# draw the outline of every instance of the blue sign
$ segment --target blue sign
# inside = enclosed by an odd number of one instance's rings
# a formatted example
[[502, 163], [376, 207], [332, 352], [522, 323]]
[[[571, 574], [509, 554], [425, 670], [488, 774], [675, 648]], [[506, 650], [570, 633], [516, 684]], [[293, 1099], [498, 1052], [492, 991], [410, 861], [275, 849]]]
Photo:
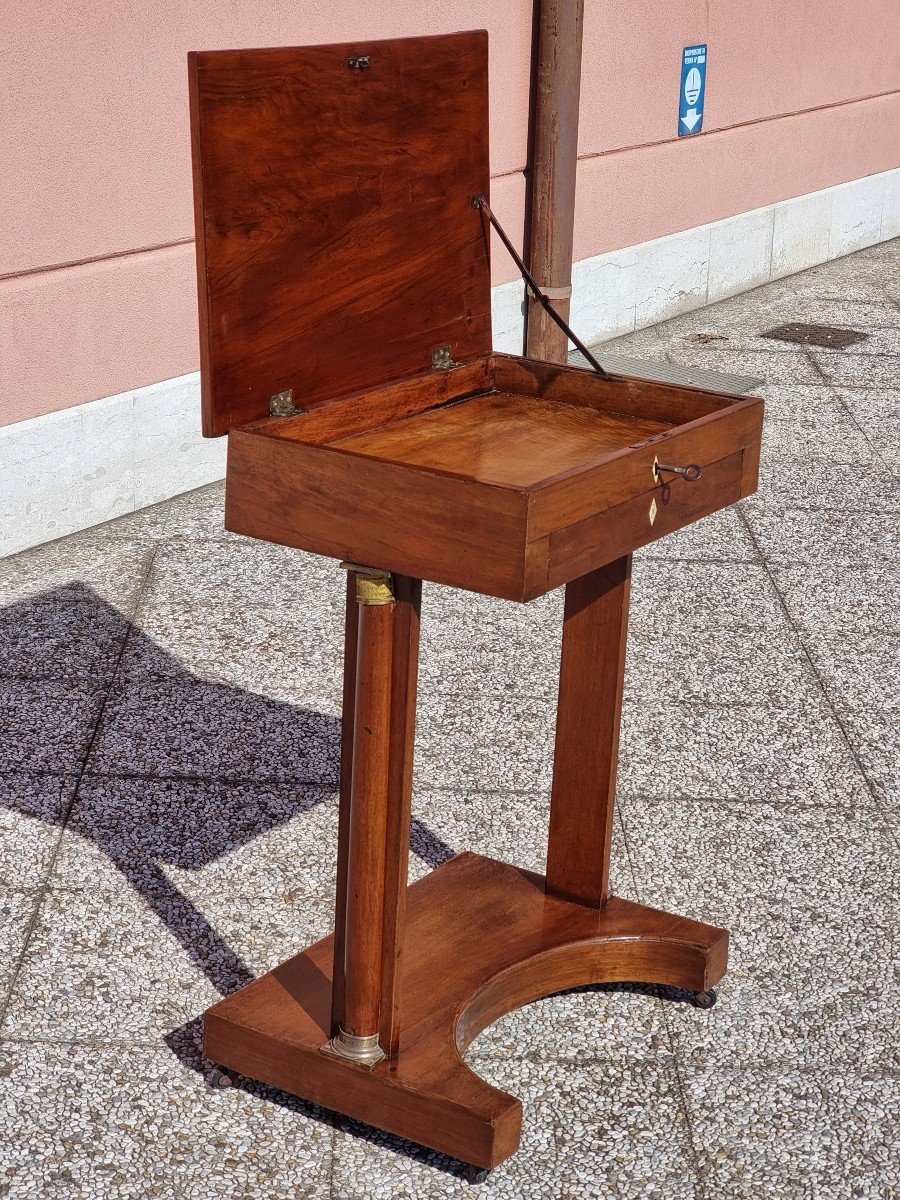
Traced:
[[707, 60], [707, 44], [684, 47], [682, 61], [678, 132], [679, 137], [701, 133], [705, 95]]

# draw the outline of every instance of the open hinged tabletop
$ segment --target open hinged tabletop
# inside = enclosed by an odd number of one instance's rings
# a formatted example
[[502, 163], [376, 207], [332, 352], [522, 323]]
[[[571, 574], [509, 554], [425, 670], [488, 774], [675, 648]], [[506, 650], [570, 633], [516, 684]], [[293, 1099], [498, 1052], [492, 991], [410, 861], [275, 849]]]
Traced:
[[[491, 352], [489, 226], [475, 199], [488, 194], [487, 37], [479, 32], [358, 45], [192, 54], [191, 82], [200, 295], [204, 432], [230, 435], [225, 525], [231, 530], [423, 578], [519, 600], [532, 598], [755, 490], [763, 401], [623, 377], [601, 378], [591, 372]], [[699, 465], [703, 475], [692, 482], [659, 466]]]

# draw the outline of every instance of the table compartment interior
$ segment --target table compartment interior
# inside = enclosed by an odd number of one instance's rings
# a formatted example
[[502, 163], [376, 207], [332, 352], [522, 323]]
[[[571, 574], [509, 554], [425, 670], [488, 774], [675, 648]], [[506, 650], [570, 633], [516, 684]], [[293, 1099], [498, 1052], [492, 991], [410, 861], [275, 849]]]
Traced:
[[675, 427], [673, 422], [611, 412], [586, 405], [498, 390], [454, 401], [396, 421], [334, 439], [328, 445], [360, 456], [463, 475], [481, 482], [526, 488], [566, 471], [590, 465], [626, 447], [643, 443]]
[[294, 417], [261, 422], [254, 430], [264, 436], [301, 442], [346, 454], [453, 476], [495, 486], [530, 489], [564, 474], [593, 467], [631, 447], [639, 447], [690, 422], [730, 406], [734, 398], [687, 387], [619, 376], [601, 379], [586, 370], [494, 354], [450, 370], [411, 377], [365, 392], [335, 399]]

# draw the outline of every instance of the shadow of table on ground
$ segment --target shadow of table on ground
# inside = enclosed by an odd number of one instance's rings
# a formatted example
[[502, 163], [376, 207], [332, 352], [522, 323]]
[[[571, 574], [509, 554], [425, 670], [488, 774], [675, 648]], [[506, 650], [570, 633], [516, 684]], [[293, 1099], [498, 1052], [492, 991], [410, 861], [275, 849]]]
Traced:
[[[78, 776], [71, 803], [52, 815], [26, 795], [10, 798], [8, 806], [30, 817], [51, 821], [93, 844], [132, 886], [223, 996], [248, 983], [254, 975], [166, 874], [164, 866], [195, 872], [303, 815], [334, 795], [338, 781], [340, 718], [195, 675], [86, 585], [74, 584], [37, 595], [0, 609], [0, 673], [29, 679], [33, 685], [63, 678], [95, 686], [104, 699], [79, 733], [83, 751], [59, 772]], [[419, 821], [413, 823], [411, 849], [433, 867], [452, 858], [454, 851]], [[47, 762], [36, 740], [33, 758], [18, 756], [13, 763], [16, 770], [47, 772]], [[316, 854], [336, 853], [336, 848], [314, 847]]]
[[[336, 792], [341, 726], [338, 717], [195, 675], [86, 585], [73, 583], [12, 604], [0, 611], [0, 672], [37, 682], [62, 678], [94, 684], [103, 699], [83, 731], [81, 756], [65, 773], [78, 777], [70, 803], [52, 816], [52, 822], [94, 846], [136, 892], [223, 997], [252, 981], [254, 974], [191, 899], [184, 895], [164, 870], [199, 871], [283, 825], [301, 819]], [[239, 1080], [243, 1090], [381, 1144], [388, 1135], [256, 1082]], [[208, 1075], [211, 1065], [202, 1054], [202, 1016], [165, 1035], [165, 1042], [186, 1068]], [[456, 852], [415, 817], [411, 832], [411, 850], [433, 868], [451, 859]], [[457, 1175], [463, 1165], [401, 1139], [389, 1139], [393, 1150]], [[46, 810], [23, 796], [8, 806], [32, 818], [51, 820]], [[35, 761], [17, 758], [15, 769], [47, 773], [46, 761], [35, 751]], [[272, 778], [259, 770], [259, 763], [281, 765]], [[637, 988], [649, 995], [669, 994], [670, 989]], [[630, 985], [603, 985], [589, 990], [619, 990]], [[313, 848], [325, 856], [337, 848]]]

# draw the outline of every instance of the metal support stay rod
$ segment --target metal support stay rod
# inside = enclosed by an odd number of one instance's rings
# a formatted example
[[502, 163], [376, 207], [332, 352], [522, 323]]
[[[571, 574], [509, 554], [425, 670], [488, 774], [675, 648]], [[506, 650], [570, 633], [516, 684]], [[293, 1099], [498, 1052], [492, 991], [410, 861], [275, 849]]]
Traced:
[[612, 378], [559, 314], [554, 309], [549, 299], [544, 294], [529, 272], [523, 261], [493, 213], [485, 196], [479, 195], [472, 198], [472, 207], [479, 208], [485, 214], [518, 268], [529, 290], [554, 322], [567, 336], [599, 376], [605, 379]]

